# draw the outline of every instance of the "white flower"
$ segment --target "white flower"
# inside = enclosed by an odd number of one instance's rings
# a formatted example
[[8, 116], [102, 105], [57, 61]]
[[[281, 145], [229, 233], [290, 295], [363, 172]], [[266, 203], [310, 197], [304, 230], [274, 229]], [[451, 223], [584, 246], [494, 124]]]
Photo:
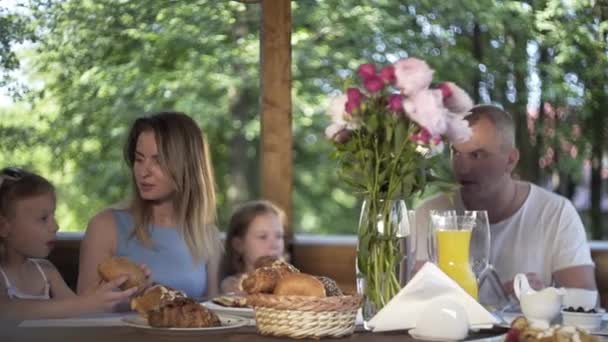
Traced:
[[346, 129], [347, 125], [345, 123], [333, 122], [325, 129], [325, 134], [328, 139], [334, 139], [335, 136], [340, 132], [345, 129]]
[[333, 122], [344, 122], [345, 105], [347, 101], [347, 96], [344, 94], [331, 98], [329, 101], [329, 105], [326, 113], [331, 117]]
[[427, 88], [431, 83], [434, 71], [431, 69], [425, 61], [415, 58], [406, 58], [398, 61], [394, 64], [395, 75], [396, 79], [396, 87], [401, 90], [401, 93], [406, 96], [411, 96]]
[[447, 115], [447, 129], [445, 134], [452, 143], [461, 143], [467, 141], [472, 136], [472, 131], [467, 120], [465, 120], [463, 116], [457, 114], [449, 113]]
[[448, 111], [443, 105], [442, 100], [442, 95], [440, 90], [430, 90], [426, 89], [406, 98], [403, 103], [407, 116], [412, 120], [428, 130], [431, 134], [433, 136], [443, 135], [447, 129], [447, 125], [446, 118]]

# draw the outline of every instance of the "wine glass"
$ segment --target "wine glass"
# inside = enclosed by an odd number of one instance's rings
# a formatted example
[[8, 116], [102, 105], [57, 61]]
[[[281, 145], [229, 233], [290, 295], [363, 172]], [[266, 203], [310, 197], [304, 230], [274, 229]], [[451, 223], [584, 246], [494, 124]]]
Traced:
[[471, 266], [477, 279], [479, 291], [479, 300], [482, 305], [496, 309], [503, 308], [509, 304], [509, 297], [504, 289], [496, 271], [490, 262], [491, 238], [491, 232], [488, 218], [487, 211], [483, 210], [475, 211], [464, 211], [463, 216], [473, 220], [474, 226], [470, 244], [470, 258]]

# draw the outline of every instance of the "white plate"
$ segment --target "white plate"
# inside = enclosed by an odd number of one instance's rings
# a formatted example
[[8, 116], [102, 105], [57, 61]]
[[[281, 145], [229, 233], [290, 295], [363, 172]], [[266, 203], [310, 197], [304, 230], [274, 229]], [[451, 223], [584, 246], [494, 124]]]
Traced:
[[168, 334], [173, 335], [178, 334], [189, 334], [221, 330], [232, 329], [248, 325], [249, 320], [241, 317], [226, 315], [218, 315], [222, 326], [211, 327], [189, 328], [159, 328], [150, 326], [145, 318], [139, 316], [133, 316], [125, 317], [121, 320], [128, 326], [135, 328], [144, 332], [148, 332], [158, 334]]
[[[453, 339], [445, 339], [437, 337], [421, 335], [417, 333], [416, 329], [409, 329], [408, 333], [413, 337], [418, 340], [443, 342], [454, 341]], [[499, 335], [490, 337], [478, 338], [477, 339], [469, 337], [465, 338], [464, 341], [489, 342], [501, 342], [505, 340], [506, 334], [501, 334]]]
[[249, 318], [254, 318], [254, 312], [253, 308], [229, 307], [222, 306], [211, 301], [207, 301], [202, 304], [209, 309], [218, 314], [224, 314], [237, 316]]

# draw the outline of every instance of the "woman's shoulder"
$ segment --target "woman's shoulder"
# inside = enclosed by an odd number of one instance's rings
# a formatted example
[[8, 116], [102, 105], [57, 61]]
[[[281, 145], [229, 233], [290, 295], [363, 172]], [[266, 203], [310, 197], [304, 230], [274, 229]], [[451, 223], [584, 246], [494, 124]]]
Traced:
[[106, 208], [98, 213], [90, 219], [86, 232], [87, 235], [94, 235], [101, 234], [105, 235], [109, 232], [115, 232], [121, 220], [120, 215], [128, 215], [128, 212], [111, 208]]
[[94, 216], [93, 216], [89, 222], [89, 228], [100, 226], [116, 225], [115, 224], [114, 211], [115, 210], [111, 208], [107, 208], [99, 212]]

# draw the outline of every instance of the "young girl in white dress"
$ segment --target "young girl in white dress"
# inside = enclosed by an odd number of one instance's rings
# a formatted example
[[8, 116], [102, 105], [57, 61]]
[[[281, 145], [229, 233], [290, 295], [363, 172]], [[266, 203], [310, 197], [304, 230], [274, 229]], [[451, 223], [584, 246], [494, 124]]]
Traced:
[[110, 311], [116, 303], [126, 300], [136, 292], [136, 288], [118, 292], [113, 290], [126, 280], [126, 276], [98, 286], [96, 291], [84, 296], [77, 296], [66, 284], [59, 272], [46, 258], [51, 251], [55, 242], [58, 226], [55, 220], [55, 209], [56, 197], [53, 185], [43, 177], [17, 168], [6, 168], [0, 171], [0, 320], [17, 320], [71, 317], [88, 313]]

